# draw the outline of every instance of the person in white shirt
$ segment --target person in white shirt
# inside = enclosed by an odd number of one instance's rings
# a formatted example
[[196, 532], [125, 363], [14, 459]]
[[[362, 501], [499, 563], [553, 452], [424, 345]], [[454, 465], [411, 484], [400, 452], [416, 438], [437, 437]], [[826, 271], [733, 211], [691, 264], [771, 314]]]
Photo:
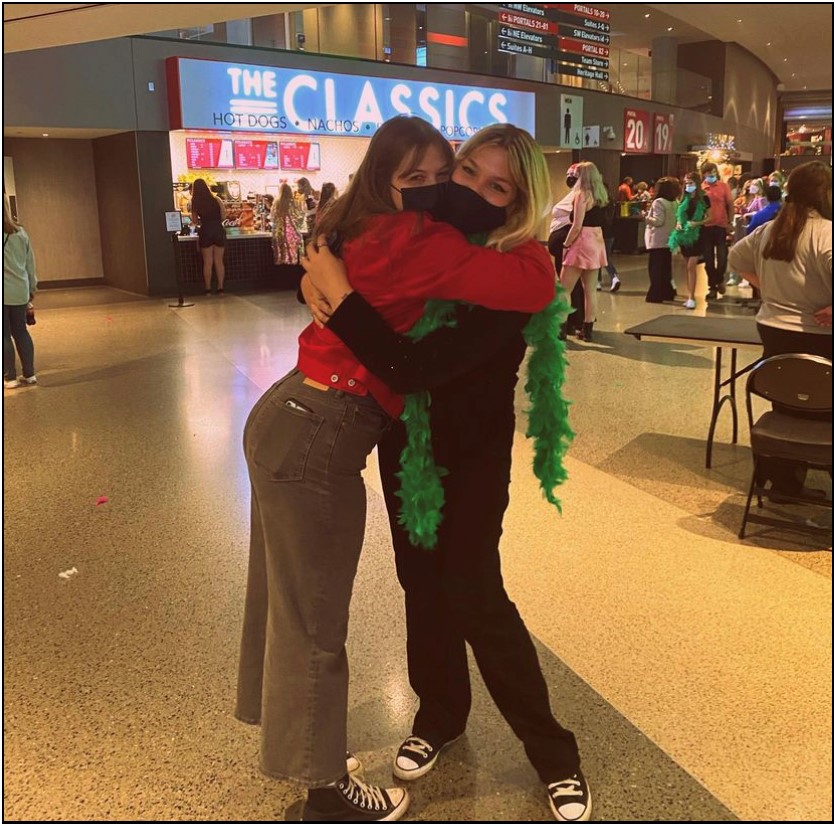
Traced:
[[[730, 250], [729, 265], [761, 290], [762, 303], [757, 318], [757, 327], [764, 346], [763, 358], [789, 353], [813, 354], [833, 360], [833, 272], [832, 171], [826, 164], [816, 161], [798, 167], [788, 176], [786, 201], [776, 218], [755, 230]], [[770, 498], [780, 501], [780, 497], [797, 495], [804, 486], [806, 470], [800, 463], [767, 457], [759, 462], [759, 481], [762, 485], [771, 480]], [[806, 418], [832, 418], [832, 413], [808, 414]]]
[[[37, 288], [37, 279], [33, 255], [28, 235], [11, 217], [8, 201], [4, 197], [3, 231], [4, 271], [3, 298], [3, 360], [4, 388], [9, 389], [36, 384], [34, 361], [34, 344], [27, 328], [27, 310]], [[15, 350], [20, 358], [22, 369], [22, 377], [18, 379]]]
[[785, 353], [810, 353], [832, 358], [833, 236], [832, 209], [832, 172], [826, 164], [816, 161], [798, 167], [792, 171], [787, 184], [788, 191], [786, 203], [775, 219], [759, 228], [731, 248], [729, 265], [761, 290], [762, 303], [756, 319], [764, 347], [764, 357]]

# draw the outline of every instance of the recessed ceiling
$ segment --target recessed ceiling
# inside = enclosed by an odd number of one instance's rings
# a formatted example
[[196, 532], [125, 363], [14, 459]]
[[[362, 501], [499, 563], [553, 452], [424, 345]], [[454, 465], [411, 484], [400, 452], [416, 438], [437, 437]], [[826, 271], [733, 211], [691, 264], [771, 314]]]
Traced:
[[122, 130], [71, 128], [34, 127], [4, 127], [3, 134], [5, 139], [24, 138], [53, 139], [93, 139], [121, 133]]
[[833, 3], [761, 3], [739, 2], [735, 3], [681, 3], [647, 4], [647, 8], [675, 17], [692, 26], [698, 27], [718, 40], [738, 43], [767, 65], [787, 90], [833, 90]]

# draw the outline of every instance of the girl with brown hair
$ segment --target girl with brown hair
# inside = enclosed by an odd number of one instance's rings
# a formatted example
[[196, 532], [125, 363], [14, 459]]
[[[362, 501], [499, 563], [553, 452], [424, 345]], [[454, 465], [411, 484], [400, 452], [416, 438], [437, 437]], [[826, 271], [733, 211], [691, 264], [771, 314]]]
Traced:
[[223, 295], [225, 278], [224, 251], [226, 234], [222, 222], [225, 216], [225, 208], [221, 200], [211, 192], [204, 179], [197, 178], [192, 185], [192, 222], [198, 225], [198, 241], [203, 263], [203, 273], [206, 295], [211, 294], [213, 265], [217, 278], [217, 292]]

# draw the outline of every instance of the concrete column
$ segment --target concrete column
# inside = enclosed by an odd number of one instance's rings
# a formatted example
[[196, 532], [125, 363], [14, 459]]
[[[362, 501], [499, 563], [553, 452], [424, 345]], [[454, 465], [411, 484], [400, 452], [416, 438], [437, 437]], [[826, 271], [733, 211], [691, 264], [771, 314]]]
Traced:
[[677, 66], [678, 46], [675, 38], [669, 37], [653, 38], [651, 49], [651, 64], [652, 70], [651, 99], [656, 102], [676, 104], [677, 92]]

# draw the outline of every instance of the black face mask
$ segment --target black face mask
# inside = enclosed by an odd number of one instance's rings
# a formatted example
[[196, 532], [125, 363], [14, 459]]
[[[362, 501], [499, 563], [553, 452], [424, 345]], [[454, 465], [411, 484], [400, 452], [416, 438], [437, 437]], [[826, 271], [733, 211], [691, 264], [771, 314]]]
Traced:
[[566, 178], [566, 184], [569, 189], [572, 189], [576, 183], [578, 179], [570, 176]]
[[415, 211], [427, 211], [434, 219], [450, 224], [466, 235], [492, 231], [504, 225], [507, 220], [506, 209], [489, 203], [477, 193], [469, 188], [449, 180], [435, 185], [401, 189], [404, 210]]

